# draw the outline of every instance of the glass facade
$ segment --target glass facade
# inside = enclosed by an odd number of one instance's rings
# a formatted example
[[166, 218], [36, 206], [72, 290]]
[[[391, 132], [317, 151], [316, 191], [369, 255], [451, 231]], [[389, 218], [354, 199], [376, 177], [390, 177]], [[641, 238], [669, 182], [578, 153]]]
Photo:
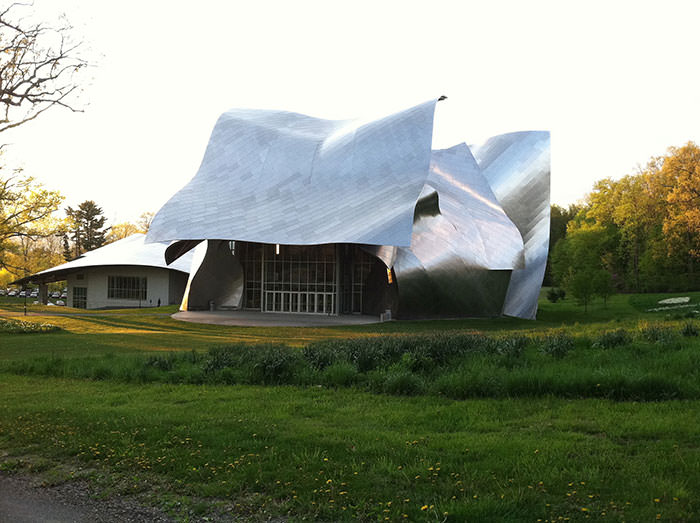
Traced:
[[[338, 256], [339, 246], [334, 244], [303, 246], [277, 245], [235, 242], [235, 254], [241, 262], [244, 274], [244, 308], [269, 312], [325, 314], [337, 314], [341, 312], [362, 313], [362, 295], [365, 281], [373, 262], [373, 258], [356, 247], [351, 247], [359, 253], [352, 259], [358, 261], [344, 269], [349, 271], [350, 280], [348, 284], [339, 285], [341, 269]], [[339, 298], [349, 304], [339, 307]]]

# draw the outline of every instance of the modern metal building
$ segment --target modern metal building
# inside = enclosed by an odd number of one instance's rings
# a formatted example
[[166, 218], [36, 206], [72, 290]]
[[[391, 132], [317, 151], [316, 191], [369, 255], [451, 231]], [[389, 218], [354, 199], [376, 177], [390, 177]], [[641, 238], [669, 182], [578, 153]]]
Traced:
[[164, 254], [168, 244], [156, 243], [144, 244], [145, 234], [136, 234], [86, 253], [74, 260], [18, 280], [15, 284], [34, 283], [40, 285], [40, 299], [45, 304], [47, 300], [47, 283], [66, 280], [67, 294], [66, 304], [73, 307], [90, 309], [111, 308], [152, 307], [180, 303], [183, 297], [192, 258], [192, 254], [184, 256], [169, 266], [165, 262]]
[[330, 121], [282, 111], [235, 109], [222, 114], [215, 126], [200, 168], [195, 177], [160, 209], [153, 221], [146, 241], [173, 242], [165, 253], [168, 263], [195, 249], [182, 309], [226, 308], [295, 313], [338, 314], [379, 314], [389, 310], [394, 318], [510, 315], [534, 319], [547, 256], [549, 232], [549, 133], [536, 131], [498, 135], [477, 146], [458, 145], [444, 150], [432, 150], [433, 121], [436, 99], [377, 120]]

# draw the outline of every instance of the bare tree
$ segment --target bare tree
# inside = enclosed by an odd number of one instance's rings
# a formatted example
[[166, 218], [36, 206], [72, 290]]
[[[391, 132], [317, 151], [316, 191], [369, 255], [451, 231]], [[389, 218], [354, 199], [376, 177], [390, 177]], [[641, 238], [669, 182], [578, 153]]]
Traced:
[[139, 232], [147, 233], [150, 227], [152, 221], [155, 215], [154, 212], [149, 211], [147, 212], [143, 212], [140, 216], [137, 222], [137, 226], [138, 226], [140, 230]]
[[78, 86], [75, 75], [88, 64], [80, 57], [78, 51], [80, 43], [73, 43], [70, 38], [71, 26], [66, 23], [57, 27], [51, 27], [40, 23], [30, 22], [19, 16], [23, 8], [32, 4], [14, 3], [0, 12], [0, 132], [19, 126], [36, 118], [51, 107], [60, 106], [75, 111], [79, 111], [73, 105]]

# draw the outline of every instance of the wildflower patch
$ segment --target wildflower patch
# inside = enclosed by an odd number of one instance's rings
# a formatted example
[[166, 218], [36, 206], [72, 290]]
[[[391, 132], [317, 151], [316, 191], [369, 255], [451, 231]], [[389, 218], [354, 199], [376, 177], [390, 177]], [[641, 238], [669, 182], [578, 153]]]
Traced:
[[15, 334], [45, 333], [54, 332], [61, 330], [59, 326], [47, 323], [40, 323], [17, 320], [11, 320], [0, 318], [0, 333]]

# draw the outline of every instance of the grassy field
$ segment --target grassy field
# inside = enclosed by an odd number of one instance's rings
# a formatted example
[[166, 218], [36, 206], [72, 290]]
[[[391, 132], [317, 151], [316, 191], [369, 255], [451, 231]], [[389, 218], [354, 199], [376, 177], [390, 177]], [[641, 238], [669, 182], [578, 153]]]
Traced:
[[[648, 313], [664, 295], [619, 295], [584, 312], [572, 302], [542, 303], [537, 322], [507, 319], [406, 322], [319, 329], [287, 328], [240, 328], [186, 324], [171, 320], [162, 308], [92, 314], [61, 308], [61, 316], [45, 315], [57, 309], [33, 306], [28, 321], [58, 325], [62, 330], [40, 334], [0, 334], [0, 470], [40, 474], [48, 484], [86, 478], [104, 495], [135, 493], [182, 519], [242, 517], [255, 520], [281, 515], [290, 519], [389, 521], [579, 521], [697, 521], [700, 515], [700, 340], [693, 333], [700, 325], [688, 308]], [[372, 365], [349, 356], [369, 342], [363, 338], [382, 336], [377, 347], [390, 347], [388, 334], [410, 334], [411, 341]], [[270, 343], [290, 345], [268, 352], [296, 372], [273, 374], [283, 386], [251, 385]], [[445, 360], [433, 340], [466, 343], [475, 332], [499, 341], [475, 352], [468, 348]], [[0, 318], [20, 319], [21, 303], [7, 299], [0, 303]], [[386, 387], [397, 375], [421, 384], [418, 390]], [[323, 368], [313, 365], [324, 350], [336, 357]], [[689, 293], [693, 304], [700, 302], [700, 293]], [[603, 335], [624, 332], [623, 339]]]

